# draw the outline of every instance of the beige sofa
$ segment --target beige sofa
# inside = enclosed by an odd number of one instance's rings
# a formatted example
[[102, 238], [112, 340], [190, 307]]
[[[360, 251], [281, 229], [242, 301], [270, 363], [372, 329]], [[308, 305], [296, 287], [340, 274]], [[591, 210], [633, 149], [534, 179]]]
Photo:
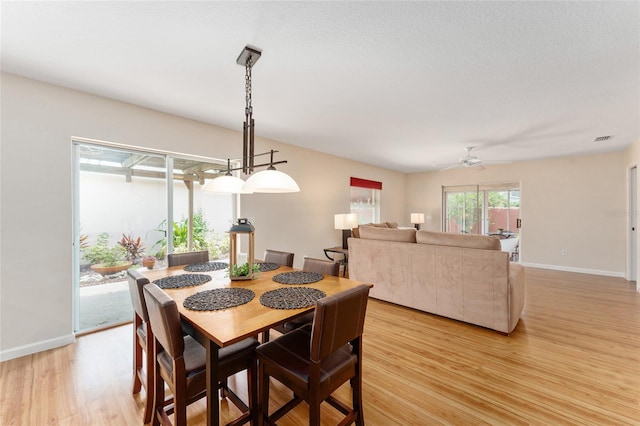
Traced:
[[371, 227], [359, 227], [359, 238], [349, 238], [349, 275], [352, 279], [370, 282], [375, 285], [370, 292], [371, 297], [431, 313], [489, 328], [505, 334], [511, 333], [518, 323], [524, 304], [524, 270], [521, 265], [509, 262], [509, 253], [500, 250], [500, 240], [495, 237], [444, 233], [410, 229], [394, 229]]

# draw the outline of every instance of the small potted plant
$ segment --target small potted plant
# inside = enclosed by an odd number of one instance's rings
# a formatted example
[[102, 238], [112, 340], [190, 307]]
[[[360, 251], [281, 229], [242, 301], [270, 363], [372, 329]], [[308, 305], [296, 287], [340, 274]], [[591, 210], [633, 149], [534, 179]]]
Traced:
[[146, 256], [142, 258], [142, 265], [148, 269], [153, 269], [156, 261], [156, 258], [153, 256]]
[[258, 264], [253, 264], [253, 274], [249, 274], [249, 263], [245, 263], [241, 265], [235, 265], [237, 264], [232, 265], [229, 276], [231, 280], [246, 280], [250, 279], [255, 278], [260, 271], [260, 268]]

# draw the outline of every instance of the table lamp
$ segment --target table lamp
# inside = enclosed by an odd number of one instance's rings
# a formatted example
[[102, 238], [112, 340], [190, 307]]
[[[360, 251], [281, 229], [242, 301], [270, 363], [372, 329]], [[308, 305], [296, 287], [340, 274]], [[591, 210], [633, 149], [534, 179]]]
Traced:
[[334, 217], [334, 228], [342, 230], [342, 249], [348, 249], [347, 241], [350, 236], [351, 238], [351, 229], [358, 226], [358, 219], [357, 214], [353, 213], [347, 214], [336, 214]]
[[416, 229], [419, 230], [420, 228], [420, 224], [423, 224], [425, 221], [425, 217], [423, 213], [411, 213], [410, 218], [411, 216], [411, 223], [414, 224]]

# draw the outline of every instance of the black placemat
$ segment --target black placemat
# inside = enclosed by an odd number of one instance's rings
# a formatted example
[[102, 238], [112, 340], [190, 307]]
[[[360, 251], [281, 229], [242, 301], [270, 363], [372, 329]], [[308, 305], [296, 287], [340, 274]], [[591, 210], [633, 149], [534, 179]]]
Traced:
[[256, 264], [260, 267], [260, 272], [266, 272], [275, 270], [279, 268], [280, 266], [279, 264], [268, 262], [260, 262]]
[[229, 268], [229, 264], [222, 262], [206, 262], [202, 263], [198, 263], [186, 265], [183, 269], [189, 272], [208, 272], [221, 270]]
[[249, 289], [239, 288], [220, 288], [199, 292], [188, 297], [184, 300], [183, 305], [186, 309], [201, 311], [206, 311], [221, 310], [245, 304], [251, 301], [255, 297], [255, 293]]
[[162, 289], [174, 289], [193, 286], [204, 284], [212, 279], [209, 275], [194, 274], [181, 274], [162, 278], [152, 281]]
[[264, 306], [276, 309], [294, 309], [303, 308], [316, 305], [316, 301], [326, 296], [326, 294], [322, 291], [314, 288], [304, 287], [289, 287], [269, 291], [261, 295], [260, 302]]
[[317, 282], [323, 279], [324, 277], [322, 274], [313, 272], [297, 271], [293, 271], [291, 272], [285, 272], [275, 275], [272, 279], [277, 282], [283, 284], [307, 284]]

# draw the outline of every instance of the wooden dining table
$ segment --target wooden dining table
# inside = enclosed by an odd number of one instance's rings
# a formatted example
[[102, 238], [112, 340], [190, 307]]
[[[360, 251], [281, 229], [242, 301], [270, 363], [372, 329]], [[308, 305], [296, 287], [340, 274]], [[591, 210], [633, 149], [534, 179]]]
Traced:
[[[276, 309], [264, 306], [260, 303], [260, 296], [269, 291], [293, 286], [289, 284], [280, 284], [272, 279], [274, 275], [295, 270], [281, 265], [276, 271], [260, 272], [257, 278], [250, 280], [231, 281], [228, 275], [228, 269], [208, 272], [188, 272], [184, 270], [185, 265], [141, 271], [150, 281], [181, 274], [208, 274], [212, 279], [204, 284], [176, 289], [167, 289], [163, 290], [176, 302], [182, 321], [195, 330], [197, 339], [207, 350], [207, 425], [219, 425], [219, 403], [217, 391], [218, 385], [218, 350], [247, 338], [252, 337], [313, 310], [315, 306], [297, 309]], [[226, 309], [211, 311], [198, 311], [185, 308], [182, 304], [187, 297], [200, 292], [218, 288], [239, 288], [250, 289], [255, 293], [255, 297], [247, 303]], [[299, 284], [294, 286], [308, 287], [323, 291], [327, 296], [332, 295], [364, 283], [342, 277], [325, 275], [320, 281], [308, 284]]]

